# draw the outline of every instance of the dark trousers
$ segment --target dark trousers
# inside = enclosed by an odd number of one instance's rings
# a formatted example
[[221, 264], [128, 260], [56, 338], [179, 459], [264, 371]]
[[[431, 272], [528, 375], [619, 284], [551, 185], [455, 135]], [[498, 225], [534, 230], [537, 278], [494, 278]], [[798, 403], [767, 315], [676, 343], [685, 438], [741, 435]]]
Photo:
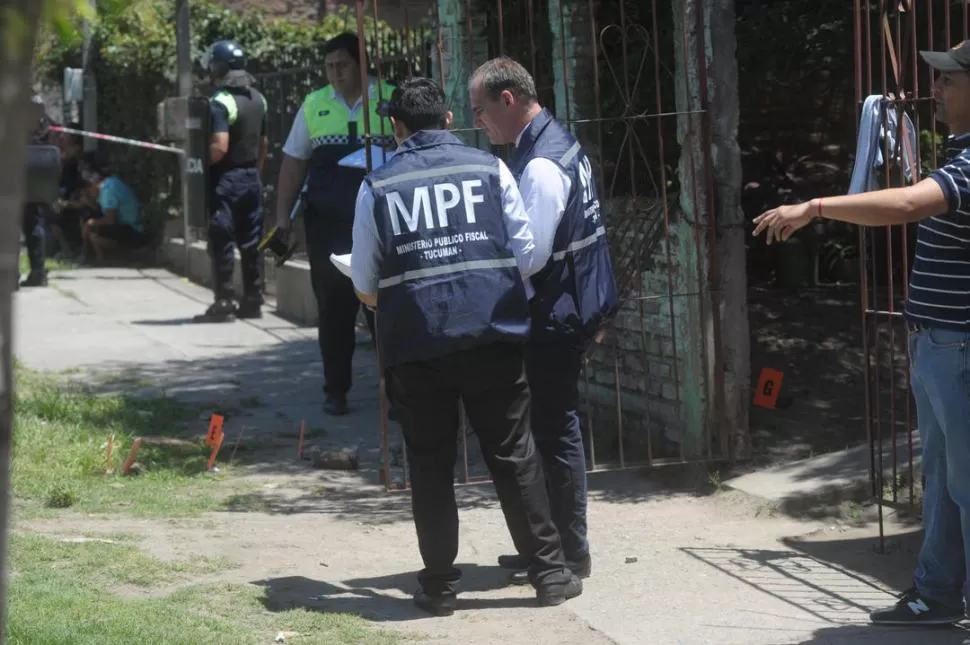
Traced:
[[47, 204], [34, 202], [23, 204], [22, 228], [26, 244], [30, 267], [30, 276], [45, 276], [46, 239], [45, 220], [49, 208]]
[[227, 171], [214, 178], [215, 184], [210, 196], [210, 216], [208, 230], [208, 248], [212, 265], [214, 291], [216, 300], [233, 298], [234, 245], [238, 246], [240, 252], [244, 298], [262, 301], [263, 265], [258, 249], [263, 225], [262, 200], [262, 188], [258, 171], [254, 168], [241, 168]]
[[64, 208], [58, 214], [53, 217], [53, 222], [59, 226], [67, 243], [73, 248], [77, 249], [81, 248], [83, 242], [82, 235], [82, 227], [83, 223], [90, 219], [99, 215], [93, 208]]
[[[311, 282], [318, 308], [318, 339], [323, 365], [325, 394], [345, 397], [352, 386], [352, 365], [356, 344], [356, 321], [361, 304], [354, 290], [352, 282], [335, 267], [330, 259], [333, 248], [330, 231], [320, 217], [308, 212], [304, 219], [306, 234], [306, 242], [311, 271]], [[372, 336], [374, 332], [374, 313], [365, 308], [365, 317]]]
[[554, 523], [561, 534], [563, 549], [567, 562], [575, 563], [583, 560], [589, 553], [587, 538], [587, 485], [586, 464], [581, 426], [577, 410], [579, 402], [579, 382], [582, 366], [582, 349], [569, 343], [529, 343], [526, 347], [526, 368], [532, 395], [532, 428], [538, 450], [542, 457]]
[[413, 514], [424, 568], [418, 578], [425, 592], [432, 595], [454, 590], [461, 572], [453, 566], [458, 552], [459, 520], [454, 488], [459, 422], [459, 399], [463, 402], [468, 418], [474, 427], [489, 468], [511, 533], [519, 537], [522, 553], [530, 559], [530, 574], [534, 584], [561, 575], [565, 581], [564, 560], [559, 536], [551, 518], [543, 471], [530, 429], [530, 392], [524, 369], [522, 345], [497, 343], [422, 362], [392, 366], [387, 369], [405, 441], [410, 467]]

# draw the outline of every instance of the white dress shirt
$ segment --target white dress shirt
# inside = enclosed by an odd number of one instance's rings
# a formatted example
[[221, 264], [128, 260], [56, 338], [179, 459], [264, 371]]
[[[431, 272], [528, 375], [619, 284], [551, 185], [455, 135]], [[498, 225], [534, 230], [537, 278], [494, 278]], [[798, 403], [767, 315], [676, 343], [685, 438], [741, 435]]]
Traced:
[[[382, 246], [374, 213], [374, 196], [366, 180], [361, 185], [357, 197], [352, 235], [351, 279], [357, 292], [373, 295], [378, 293], [380, 272], [382, 261]], [[503, 219], [516, 262], [525, 284], [527, 297], [531, 299], [535, 295], [527, 278], [545, 267], [549, 255], [540, 256], [523, 202], [522, 197], [511, 172], [505, 163], [499, 160], [499, 178], [501, 186]]]
[[[535, 242], [537, 258], [545, 265], [551, 256], [556, 231], [561, 221], [568, 199], [571, 187], [571, 180], [557, 163], [545, 158], [534, 158], [525, 167], [519, 181], [519, 188], [530, 222]], [[531, 123], [522, 129], [515, 139], [515, 144], [517, 148], [525, 131]]]

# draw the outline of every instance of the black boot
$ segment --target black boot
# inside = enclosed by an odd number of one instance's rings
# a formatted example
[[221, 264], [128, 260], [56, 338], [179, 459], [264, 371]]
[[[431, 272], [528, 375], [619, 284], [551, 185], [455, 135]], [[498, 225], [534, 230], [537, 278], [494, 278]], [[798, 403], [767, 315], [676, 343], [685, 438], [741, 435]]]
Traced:
[[220, 298], [203, 313], [194, 317], [194, 322], [201, 323], [216, 323], [231, 322], [236, 319], [236, 307], [232, 300], [225, 298]]
[[21, 282], [18, 286], [25, 287], [46, 287], [48, 284], [46, 273], [37, 273], [31, 272], [26, 279]]
[[236, 312], [236, 317], [240, 319], [258, 319], [262, 318], [261, 306], [263, 302], [262, 298], [257, 296], [246, 296], [241, 301]]

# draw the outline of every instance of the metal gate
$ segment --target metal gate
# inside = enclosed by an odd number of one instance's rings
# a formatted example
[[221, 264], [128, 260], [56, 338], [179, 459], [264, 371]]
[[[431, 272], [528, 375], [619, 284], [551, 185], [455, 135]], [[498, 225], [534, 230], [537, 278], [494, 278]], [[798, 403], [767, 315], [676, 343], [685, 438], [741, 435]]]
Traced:
[[[708, 116], [705, 110], [707, 81], [702, 75], [698, 99], [680, 85], [689, 75], [684, 50], [704, 47], [704, 39], [691, 36], [704, 30], [696, 0], [443, 0], [426, 3], [436, 26], [432, 48], [433, 76], [443, 85], [455, 116], [453, 131], [471, 145], [487, 147], [485, 137], [475, 129], [467, 98], [467, 81], [475, 67], [492, 56], [509, 55], [524, 64], [534, 76], [542, 103], [572, 130], [594, 162], [623, 305], [621, 313], [588, 353], [580, 386], [588, 467], [593, 470], [649, 466], [723, 457], [730, 438], [718, 430], [719, 370], [707, 367], [720, 364], [719, 325], [704, 325], [717, 310], [716, 291], [711, 286], [717, 264], [714, 229], [690, 211], [702, 201], [708, 214], [713, 197]], [[407, 465], [397, 427], [387, 423], [382, 381], [381, 401], [383, 461], [381, 479], [388, 490], [405, 490], [408, 485]], [[458, 480], [464, 484], [488, 479], [486, 468], [466, 426], [460, 447]], [[380, 19], [387, 0], [357, 1], [358, 34], [367, 39], [363, 26], [367, 17]], [[681, 149], [677, 137], [687, 131], [701, 143]], [[504, 147], [491, 150], [505, 159], [510, 151]], [[381, 70], [381, 51], [376, 51], [375, 67]]]
[[[921, 482], [916, 464], [920, 441], [915, 426], [915, 408], [909, 386], [908, 332], [902, 315], [908, 291], [909, 268], [915, 254], [916, 224], [875, 229], [859, 228], [865, 391], [865, 421], [869, 447], [869, 470], [873, 496], [878, 503], [880, 542], [884, 540], [883, 505], [918, 504], [921, 499]], [[918, 51], [948, 48], [967, 38], [970, 21], [970, 0], [854, 0], [856, 101], [859, 108], [868, 95], [883, 95], [888, 110], [911, 116], [918, 137], [920, 162], [908, 168], [900, 163], [883, 165], [882, 182], [887, 186], [907, 185], [906, 172], [911, 172], [914, 182], [937, 165], [942, 149], [942, 137], [937, 131], [931, 88], [934, 73], [919, 58]], [[900, 150], [891, 150], [884, 140], [883, 159], [900, 158]], [[895, 141], [903, 142], [903, 118], [899, 118]]]

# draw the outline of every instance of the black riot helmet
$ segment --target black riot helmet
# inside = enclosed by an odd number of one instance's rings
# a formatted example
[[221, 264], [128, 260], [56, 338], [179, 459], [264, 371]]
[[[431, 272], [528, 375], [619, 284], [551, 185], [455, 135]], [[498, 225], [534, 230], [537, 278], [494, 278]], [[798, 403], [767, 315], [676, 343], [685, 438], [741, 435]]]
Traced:
[[232, 71], [246, 69], [246, 54], [239, 44], [231, 40], [221, 40], [211, 45], [203, 60], [203, 65], [212, 76], [220, 78]]

